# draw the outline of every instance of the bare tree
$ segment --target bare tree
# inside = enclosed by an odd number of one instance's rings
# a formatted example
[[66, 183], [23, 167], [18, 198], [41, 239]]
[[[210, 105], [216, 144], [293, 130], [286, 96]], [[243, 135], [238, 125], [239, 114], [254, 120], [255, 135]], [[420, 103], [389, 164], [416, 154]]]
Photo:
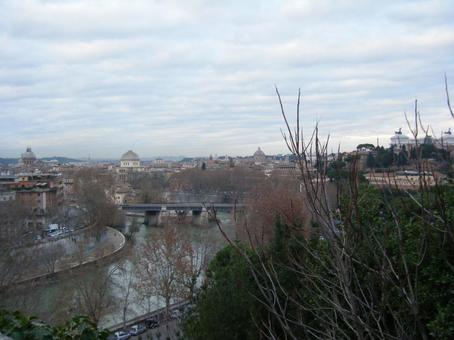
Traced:
[[27, 271], [31, 268], [34, 259], [33, 255], [23, 250], [26, 246], [33, 242], [34, 233], [28, 228], [27, 223], [30, 216], [31, 208], [21, 205], [14, 201], [0, 203], [0, 294], [3, 288], [15, 282], [20, 281], [23, 277], [27, 275]]
[[279, 186], [275, 186], [270, 183], [265, 183], [265, 185], [260, 186], [248, 192], [246, 197], [247, 213], [245, 221], [241, 222], [237, 221], [236, 227], [237, 233], [237, 238], [245, 242], [250, 242], [256, 245], [265, 245], [273, 238], [274, 226], [277, 220], [281, 219], [283, 223], [302, 229], [307, 235], [309, 231], [310, 214], [305, 207], [303, 194], [299, 192], [299, 186], [295, 183], [294, 187], [290, 188]]
[[170, 308], [171, 302], [176, 300], [183, 295], [183, 287], [179, 279], [180, 274], [185, 264], [184, 261], [186, 244], [177, 228], [166, 224], [161, 235], [153, 235], [142, 247], [141, 257], [138, 264], [138, 271], [140, 278], [140, 284], [143, 286], [142, 291], [152, 292], [157, 296], [163, 298], [165, 303], [167, 317], [170, 315]]
[[[295, 128], [291, 128], [279, 93], [276, 89], [286, 129], [283, 137], [300, 170], [300, 178], [304, 191], [304, 203], [317, 227], [316, 233], [311, 233], [312, 237], [322, 243], [325, 250], [321, 252], [303, 237], [304, 229], [290, 234], [292, 241], [300, 247], [296, 254], [289, 251], [285, 264], [270, 259], [267, 252], [251, 243], [258, 265], [235, 242], [229, 241], [243, 256], [248, 264], [259, 292], [256, 298], [266, 309], [268, 316], [257, 322], [263, 336], [270, 339], [284, 338], [289, 339], [307, 338], [324, 339], [354, 338], [363, 339], [407, 339], [417, 335], [422, 339], [428, 339], [428, 332], [423, 321], [420, 291], [422, 266], [430, 257], [429, 246], [435, 240], [441, 240], [438, 246], [445, 250], [453, 246], [452, 227], [446, 211], [447, 200], [442, 194], [433, 194], [434, 190], [429, 190], [426, 178], [427, 167], [419, 160], [418, 169], [420, 185], [417, 192], [403, 191], [392, 181], [382, 194], [382, 206], [377, 207], [383, 216], [373, 221], [369, 219], [367, 207], [363, 207], [359, 178], [355, 164], [351, 166], [348, 178], [343, 182], [336, 183], [346, 199], [342, 202], [331, 200], [326, 175], [329, 137], [322, 141], [317, 125], [307, 140], [300, 125], [300, 93], [298, 99]], [[410, 259], [407, 248], [408, 228], [400, 218], [396, 205], [396, 200], [400, 204], [415, 205], [412, 211], [419, 233]], [[299, 283], [299, 289], [289, 288], [278, 273], [283, 270], [293, 273]], [[426, 131], [421, 122], [419, 111], [415, 104], [415, 118], [411, 130], [416, 141], [419, 129]], [[392, 297], [398, 296], [400, 303], [398, 308], [407, 311], [398, 313]], [[391, 239], [396, 240], [396, 247], [390, 247]], [[313, 171], [313, 163], [317, 164], [318, 171]], [[438, 210], [434, 211], [430, 206], [436, 206]], [[452, 269], [452, 264], [445, 265]]]
[[110, 225], [122, 224], [121, 214], [115, 206], [111, 198], [111, 195], [113, 191], [113, 179], [111, 174], [101, 172], [94, 169], [90, 168], [81, 170], [75, 175], [74, 188], [79, 205], [80, 205], [85, 213], [86, 221], [87, 225], [94, 227], [95, 232], [99, 236], [105, 226]]
[[206, 239], [202, 237], [201, 239], [196, 242], [188, 239], [185, 239], [183, 243], [183, 250], [178, 273], [179, 277], [178, 279], [186, 290], [185, 295], [188, 299], [193, 300], [195, 297], [200, 278], [206, 270], [210, 258], [213, 251], [211, 243]]
[[87, 315], [91, 320], [97, 324], [103, 315], [113, 307], [114, 303], [114, 299], [112, 295], [112, 289], [114, 285], [114, 276], [119, 268], [116, 265], [106, 269], [94, 264], [84, 268], [84, 272], [76, 271], [73, 275], [73, 280], [75, 292], [73, 297], [74, 301], [74, 306], [79, 314]]
[[57, 241], [53, 241], [45, 244], [40, 247], [39, 251], [35, 255], [39, 260], [41, 264], [44, 268], [45, 272], [50, 273], [54, 273], [56, 269], [57, 263], [62, 259], [65, 254], [64, 246]]
[[124, 261], [118, 268], [116, 275], [117, 280], [115, 285], [119, 293], [119, 297], [118, 303], [121, 308], [122, 312], [122, 317], [123, 327], [126, 327], [127, 316], [130, 309], [135, 290], [136, 285], [135, 272], [136, 260], [133, 258], [132, 262], [128, 262]]
[[72, 254], [72, 259], [79, 265], [83, 264], [86, 259], [86, 251], [88, 246], [90, 242], [90, 233], [86, 232], [82, 232], [71, 237], [70, 240], [73, 244], [74, 250]]

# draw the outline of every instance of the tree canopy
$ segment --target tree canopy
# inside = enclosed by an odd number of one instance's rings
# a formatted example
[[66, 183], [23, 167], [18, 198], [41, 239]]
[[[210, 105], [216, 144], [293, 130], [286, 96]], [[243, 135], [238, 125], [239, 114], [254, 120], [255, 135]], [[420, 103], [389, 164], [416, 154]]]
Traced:
[[[324, 337], [340, 339], [363, 338], [450, 339], [454, 337], [454, 298], [452, 294], [454, 287], [452, 221], [454, 214], [454, 188], [446, 187], [428, 191], [421, 200], [426, 211], [421, 210], [413, 198], [402, 193], [377, 190], [362, 184], [357, 193], [356, 207], [351, 206], [351, 191], [341, 198], [337, 233], [328, 238], [318, 233], [316, 223], [311, 237], [305, 237], [293, 227], [277, 222], [273, 241], [264, 247], [252, 249], [247, 245], [231, 245], [220, 252], [210, 264], [205, 285], [197, 300], [196, 307], [185, 323], [184, 330], [189, 339], [257, 339], [268, 329], [276, 338], [283, 338], [290, 333], [297, 338], [313, 338]], [[350, 218], [352, 208], [355, 212], [355, 219]]]

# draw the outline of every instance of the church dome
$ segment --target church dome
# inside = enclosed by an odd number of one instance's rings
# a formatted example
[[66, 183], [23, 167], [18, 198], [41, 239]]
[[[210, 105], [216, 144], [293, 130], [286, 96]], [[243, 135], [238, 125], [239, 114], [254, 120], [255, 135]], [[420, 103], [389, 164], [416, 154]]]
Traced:
[[121, 161], [139, 161], [140, 159], [138, 155], [134, 152], [131, 150], [129, 150], [121, 156]]
[[27, 147], [26, 152], [24, 153], [22, 153], [21, 158], [24, 160], [36, 160], [36, 155], [32, 152], [31, 147]]
[[253, 156], [256, 157], [264, 157], [265, 155], [265, 153], [261, 150], [260, 146], [256, 152], [255, 152]]

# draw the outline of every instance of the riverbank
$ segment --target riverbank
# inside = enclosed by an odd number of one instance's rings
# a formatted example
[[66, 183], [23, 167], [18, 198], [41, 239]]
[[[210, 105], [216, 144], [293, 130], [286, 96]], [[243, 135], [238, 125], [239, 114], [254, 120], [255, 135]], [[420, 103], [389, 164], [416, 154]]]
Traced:
[[[101, 236], [88, 235], [91, 231], [86, 228], [85, 233], [80, 233], [76, 236], [69, 238], [58, 239], [53, 242], [39, 245], [41, 248], [46, 247], [50, 249], [44, 249], [44, 254], [42, 248], [36, 252], [41, 254], [41, 258], [36, 258], [35, 261], [40, 261], [38, 265], [28, 269], [29, 273], [19, 279], [12, 284], [16, 285], [51, 277], [69, 270], [75, 269], [86, 265], [95, 263], [120, 252], [125, 247], [126, 241], [125, 237], [122, 233], [115, 229], [110, 227], [106, 227]], [[60, 249], [61, 246], [68, 252], [63, 256], [58, 256], [56, 249]], [[32, 253], [34, 249], [27, 250]], [[90, 239], [95, 238], [96, 240]]]

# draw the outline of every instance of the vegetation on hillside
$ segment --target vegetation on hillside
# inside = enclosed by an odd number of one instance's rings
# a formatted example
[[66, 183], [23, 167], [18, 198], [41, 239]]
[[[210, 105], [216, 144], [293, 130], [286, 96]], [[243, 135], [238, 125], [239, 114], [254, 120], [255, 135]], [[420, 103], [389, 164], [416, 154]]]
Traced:
[[[430, 186], [425, 179], [426, 173], [432, 170], [422, 147], [414, 151], [415, 163], [419, 176], [418, 184], [411, 190], [401, 189], [392, 182], [381, 188], [375, 188], [362, 181], [355, 165], [358, 159], [350, 158], [348, 167], [341, 161], [327, 162], [327, 142], [320, 141], [317, 127], [307, 145], [302, 137], [298, 111], [296, 129], [290, 128], [281, 103], [282, 113], [288, 129], [284, 138], [300, 169], [300, 179], [304, 188], [304, 205], [311, 212], [312, 224], [282, 223], [283, 217], [278, 215], [272, 241], [263, 245], [245, 242], [239, 244], [231, 241], [229, 247], [220, 252], [210, 266], [205, 283], [193, 311], [184, 321], [184, 332], [189, 339], [223, 339], [227, 337], [216, 330], [228, 330], [228, 339], [452, 339], [454, 335], [454, 187], [437, 182]], [[332, 202], [328, 196], [329, 178], [336, 184], [336, 203]], [[414, 138], [418, 137], [419, 112], [415, 106], [415, 126], [412, 130]], [[310, 160], [315, 158], [318, 165], [316, 173], [310, 171]]]
[[52, 340], [63, 339], [67, 340], [74, 339], [97, 340], [107, 339], [109, 333], [105, 330], [98, 330], [95, 324], [85, 317], [79, 316], [74, 317], [62, 326], [50, 326], [39, 321], [31, 317], [26, 316], [18, 312], [12, 312], [0, 310], [0, 333], [13, 339], [41, 339]]

